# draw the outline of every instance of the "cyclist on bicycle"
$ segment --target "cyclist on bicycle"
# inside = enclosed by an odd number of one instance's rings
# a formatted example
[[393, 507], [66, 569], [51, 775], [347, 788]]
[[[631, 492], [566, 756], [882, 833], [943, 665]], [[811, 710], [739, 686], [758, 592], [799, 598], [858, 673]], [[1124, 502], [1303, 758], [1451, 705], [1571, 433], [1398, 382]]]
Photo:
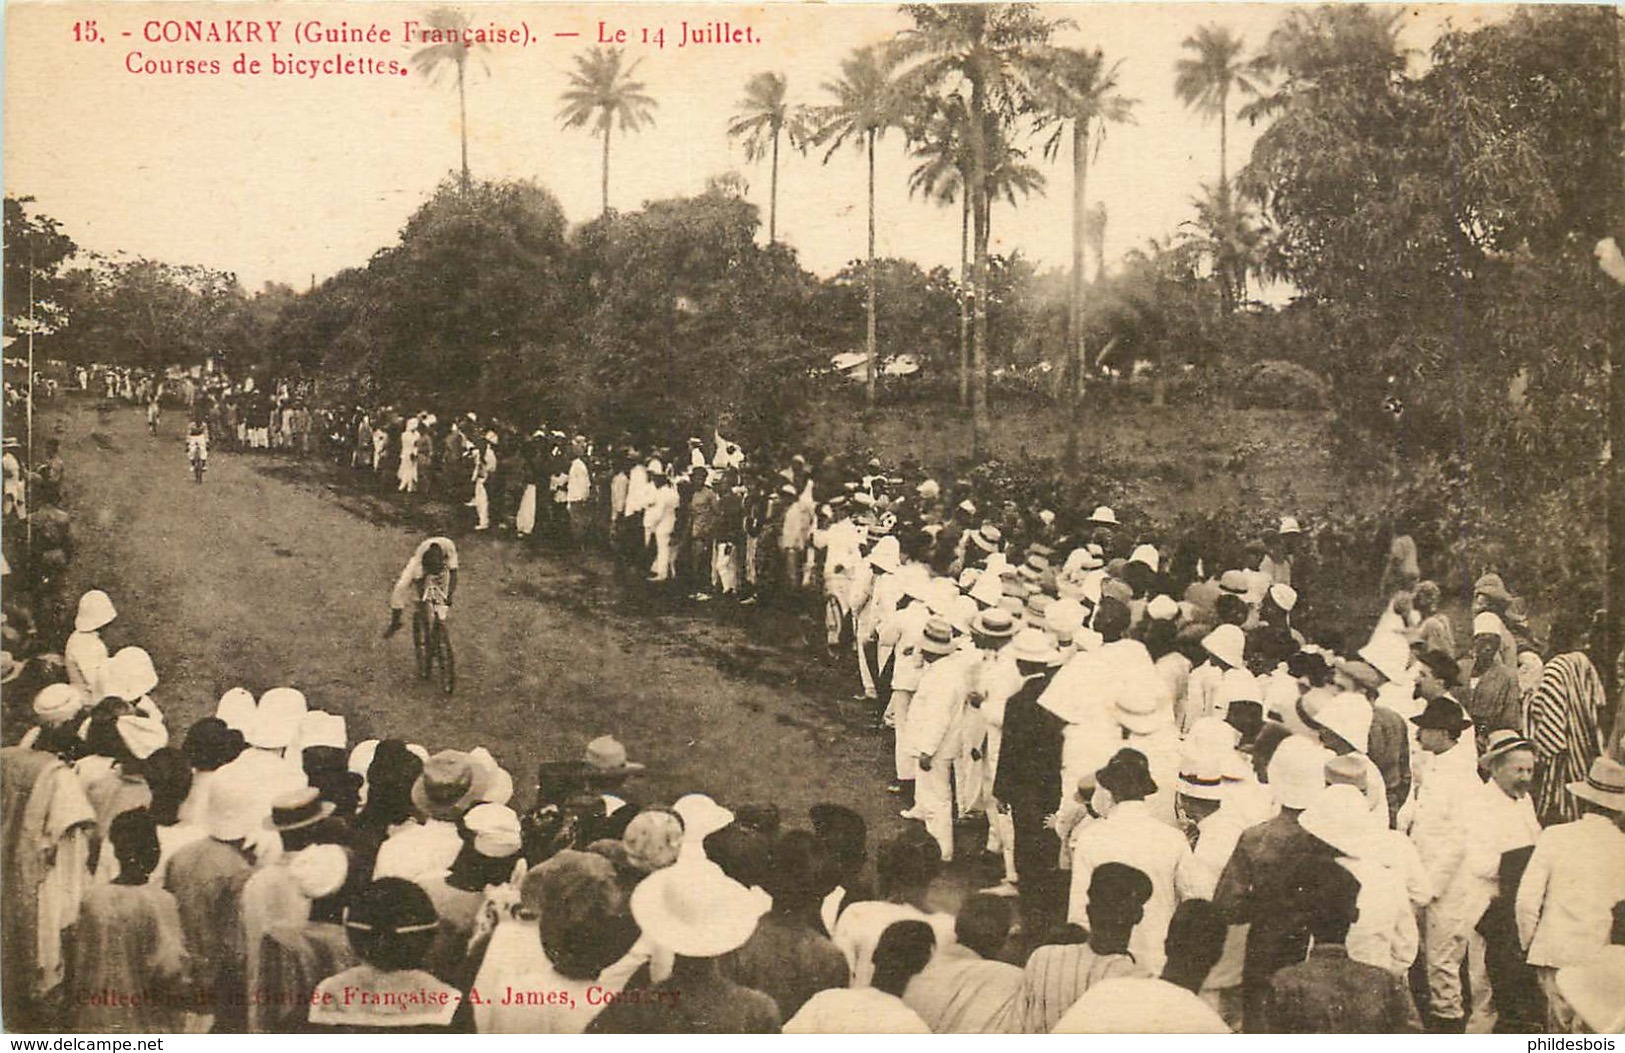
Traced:
[[383, 636], [387, 639], [401, 628], [404, 609], [422, 601], [426, 595], [433, 595], [437, 603], [449, 608], [456, 589], [458, 566], [458, 558], [455, 544], [446, 537], [431, 537], [420, 544], [403, 569], [392, 590], [390, 598], [390, 621]]
[[190, 422], [186, 441], [188, 462], [199, 461], [203, 467], [207, 467], [209, 440], [209, 431], [207, 423], [202, 418], [195, 418]]

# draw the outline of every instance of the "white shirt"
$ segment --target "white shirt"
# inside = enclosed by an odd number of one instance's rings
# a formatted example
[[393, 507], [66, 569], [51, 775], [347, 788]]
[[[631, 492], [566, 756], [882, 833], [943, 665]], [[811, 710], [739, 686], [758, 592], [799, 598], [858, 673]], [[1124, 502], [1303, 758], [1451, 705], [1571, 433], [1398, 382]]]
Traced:
[[1161, 979], [1119, 977], [1105, 980], [1090, 987], [1058, 1021], [1052, 1034], [1230, 1034], [1229, 1029], [1215, 1010], [1196, 994]]
[[1473, 828], [1473, 811], [1484, 785], [1474, 776], [1461, 771], [1454, 765], [1435, 764], [1420, 783], [1416, 795], [1416, 809], [1410, 835], [1432, 882], [1434, 894], [1448, 897], [1463, 871], [1468, 838]]
[[823, 990], [812, 996], [782, 1028], [784, 1034], [931, 1034], [930, 1029], [917, 1013], [896, 996], [868, 987]]
[[582, 502], [588, 500], [591, 490], [591, 479], [587, 465], [581, 457], [575, 457], [569, 466], [566, 490], [566, 501], [573, 503]]
[[91, 704], [101, 700], [101, 677], [110, 657], [107, 647], [96, 631], [86, 632], [75, 631], [69, 637], [63, 651], [65, 669], [69, 684], [86, 689]]
[[963, 742], [963, 718], [968, 687], [970, 663], [975, 660], [975, 653], [960, 651], [936, 659], [924, 668], [910, 706], [904, 737], [908, 752], [930, 756], [944, 762], [958, 755]]
[[1530, 965], [1553, 967], [1580, 964], [1608, 944], [1614, 904], [1625, 897], [1625, 834], [1606, 816], [1588, 813], [1576, 821], [1550, 827], [1541, 832], [1517, 891], [1516, 908], [1518, 931]]
[[1118, 862], [1138, 869], [1150, 879], [1153, 890], [1142, 919], [1130, 939], [1129, 949], [1136, 961], [1154, 974], [1159, 973], [1165, 961], [1164, 941], [1178, 900], [1179, 877], [1185, 868], [1192, 866], [1190, 846], [1181, 832], [1153, 817], [1144, 801], [1118, 802], [1104, 818], [1088, 823], [1077, 830], [1073, 849], [1068, 921], [1087, 927], [1088, 888], [1095, 868], [1107, 862]]
[[1401, 873], [1377, 859], [1356, 859], [1344, 857], [1337, 861], [1360, 882], [1360, 890], [1357, 899], [1358, 916], [1349, 930], [1345, 943], [1350, 959], [1379, 967], [1396, 974], [1404, 974], [1415, 961], [1420, 947], [1420, 934], [1407, 891], [1406, 881]]
[[846, 957], [850, 971], [850, 988], [869, 987], [873, 974], [872, 953], [882, 934], [894, 922], [909, 920], [924, 921], [933, 927], [938, 948], [957, 942], [954, 915], [940, 913], [928, 914], [909, 904], [865, 900], [849, 904], [840, 913], [831, 937], [835, 945]]

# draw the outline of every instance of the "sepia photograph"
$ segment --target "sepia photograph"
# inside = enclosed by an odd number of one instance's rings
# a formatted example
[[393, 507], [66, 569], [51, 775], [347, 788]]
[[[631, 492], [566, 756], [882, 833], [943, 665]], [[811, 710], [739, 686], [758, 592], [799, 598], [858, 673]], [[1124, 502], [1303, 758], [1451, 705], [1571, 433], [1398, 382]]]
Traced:
[[7, 0], [4, 10], [3, 485], [0, 687], [0, 1026], [7, 1033], [149, 1051], [171, 1035], [1064, 1034], [1527, 1035], [1504, 1048], [1609, 1050], [1625, 1021], [1625, 10], [1606, 4], [949, 3], [507, 3], [482, 0]]

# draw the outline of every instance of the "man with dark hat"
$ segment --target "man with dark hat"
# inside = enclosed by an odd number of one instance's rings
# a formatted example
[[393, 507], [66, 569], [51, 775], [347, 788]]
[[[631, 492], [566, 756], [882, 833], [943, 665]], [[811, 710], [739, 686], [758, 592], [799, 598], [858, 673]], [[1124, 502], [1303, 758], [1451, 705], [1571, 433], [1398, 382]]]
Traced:
[[1012, 651], [1021, 686], [1005, 701], [999, 761], [995, 773], [993, 796], [1010, 810], [1014, 839], [1014, 858], [1025, 932], [1042, 932], [1061, 918], [1057, 880], [1060, 844], [1054, 830], [1043, 823], [1061, 799], [1061, 760], [1065, 724], [1060, 717], [1039, 705], [1039, 700], [1052, 681], [1059, 666], [1050, 662], [1051, 655], [1059, 656], [1052, 646], [1040, 646], [1041, 630], [1030, 630], [1018, 636], [1019, 647]]
[[1471, 955], [1474, 960], [1474, 999], [1487, 994], [1478, 978], [1482, 976], [1483, 946], [1474, 929], [1485, 905], [1466, 893], [1472, 884], [1464, 873], [1467, 841], [1475, 823], [1474, 806], [1484, 789], [1475, 772], [1442, 758], [1460, 742], [1462, 732], [1473, 725], [1461, 707], [1449, 694], [1431, 699], [1422, 713], [1412, 718], [1419, 747], [1436, 759], [1418, 785], [1414, 818], [1410, 834], [1427, 873], [1434, 896], [1424, 916], [1423, 936], [1428, 976], [1430, 1026], [1438, 1031], [1460, 1033], [1467, 1023], [1462, 998], [1463, 961]]
[[437, 935], [438, 919], [428, 894], [411, 882], [397, 878], [381, 878], [362, 891], [343, 918], [351, 946], [362, 963], [321, 981], [312, 995], [307, 1030], [318, 1033], [381, 1034], [449, 1033], [455, 1031], [454, 1018], [463, 998], [460, 992], [421, 968]]
[[1095, 807], [1104, 817], [1079, 829], [1072, 851], [1072, 879], [1068, 920], [1081, 925], [1088, 920], [1089, 885], [1095, 868], [1106, 862], [1120, 862], [1136, 868], [1151, 880], [1153, 892], [1145, 908], [1145, 916], [1129, 943], [1136, 960], [1154, 974], [1162, 968], [1167, 927], [1177, 903], [1177, 880], [1181, 869], [1190, 866], [1191, 846], [1179, 831], [1151, 815], [1145, 801], [1159, 790], [1144, 754], [1132, 748], [1122, 748], [1095, 775]]

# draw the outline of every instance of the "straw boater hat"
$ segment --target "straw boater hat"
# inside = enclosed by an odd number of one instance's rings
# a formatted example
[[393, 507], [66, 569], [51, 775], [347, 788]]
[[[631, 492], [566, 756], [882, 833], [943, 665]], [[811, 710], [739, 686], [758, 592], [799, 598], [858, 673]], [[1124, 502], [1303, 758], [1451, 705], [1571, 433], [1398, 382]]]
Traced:
[[1575, 796], [1615, 812], [1625, 813], [1625, 765], [1609, 757], [1601, 756], [1593, 761], [1584, 780], [1567, 784], [1567, 790]]
[[1002, 545], [1003, 539], [1002, 531], [994, 524], [986, 523], [969, 535], [971, 541], [985, 553], [991, 553], [999, 551]]
[[430, 818], [454, 822], [482, 799], [486, 789], [480, 768], [463, 751], [445, 750], [430, 756], [410, 791], [414, 807]]
[[1095, 508], [1088, 519], [1089, 523], [1100, 525], [1120, 526], [1121, 525], [1113, 509], [1103, 505]]
[[273, 798], [271, 802], [271, 812], [264, 824], [269, 828], [282, 833], [310, 827], [331, 816], [337, 807], [331, 802], [322, 800], [316, 788], [307, 786]]
[[88, 700], [84, 689], [65, 683], [54, 683], [46, 686], [36, 694], [32, 704], [34, 714], [43, 726], [55, 727], [68, 723], [82, 711]]
[[1044, 631], [1036, 628], [1027, 628], [1016, 634], [1005, 651], [1005, 655], [1014, 660], [1043, 664], [1053, 664], [1059, 660], [1061, 654]]
[[92, 632], [110, 623], [116, 618], [117, 614], [110, 598], [103, 590], [90, 590], [80, 597], [74, 624], [75, 632]]
[[927, 654], [940, 656], [950, 654], [955, 650], [951, 625], [944, 619], [932, 617], [924, 625], [919, 646], [920, 651]]
[[678, 865], [658, 870], [638, 884], [630, 899], [631, 912], [642, 933], [656, 945], [686, 958], [714, 958], [737, 949], [749, 940], [769, 902], [715, 868]]
[[1483, 753], [1478, 760], [1479, 766], [1487, 770], [1500, 757], [1518, 750], [1527, 750], [1534, 753], [1535, 747], [1531, 741], [1514, 731], [1506, 729], [1500, 729], [1491, 732], [1486, 739]]
[[645, 764], [629, 761], [626, 747], [614, 736], [606, 735], [596, 738], [587, 744], [583, 760], [592, 775], [602, 777], [631, 775], [645, 770]]
[[1010, 612], [998, 607], [978, 612], [971, 622], [972, 633], [979, 636], [996, 639], [1007, 639], [1016, 635], [1017, 631], [1016, 623]]

